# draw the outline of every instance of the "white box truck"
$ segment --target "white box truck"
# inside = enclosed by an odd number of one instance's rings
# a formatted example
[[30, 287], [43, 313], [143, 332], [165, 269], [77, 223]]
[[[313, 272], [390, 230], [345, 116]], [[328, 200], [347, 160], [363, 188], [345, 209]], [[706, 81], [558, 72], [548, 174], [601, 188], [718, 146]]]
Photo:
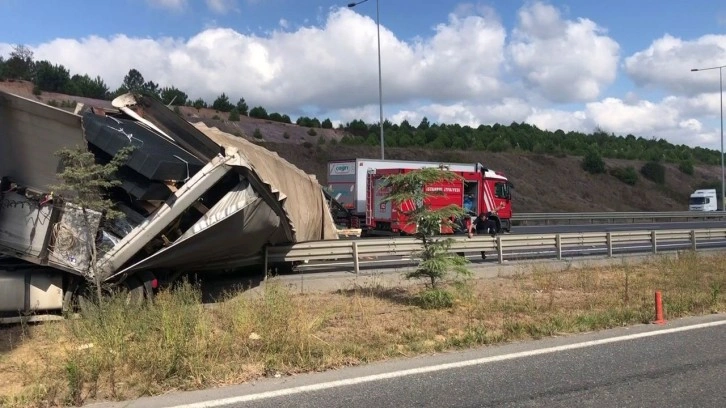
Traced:
[[717, 193], [716, 189], [700, 189], [695, 191], [690, 195], [689, 202], [689, 211], [717, 211]]

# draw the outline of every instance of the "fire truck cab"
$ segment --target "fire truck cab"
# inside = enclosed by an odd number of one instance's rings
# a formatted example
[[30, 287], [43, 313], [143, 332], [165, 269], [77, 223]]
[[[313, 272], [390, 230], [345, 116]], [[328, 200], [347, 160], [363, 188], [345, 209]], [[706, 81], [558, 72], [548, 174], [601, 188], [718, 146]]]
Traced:
[[351, 211], [353, 216], [361, 221], [362, 227], [368, 234], [411, 234], [416, 227], [407, 222], [404, 215], [406, 208], [397, 208], [390, 202], [384, 200], [389, 193], [385, 186], [385, 176], [413, 171], [421, 168], [434, 167], [453, 172], [460, 176], [459, 180], [439, 182], [424, 186], [427, 192], [435, 193], [427, 201], [433, 210], [453, 204], [463, 207], [472, 219], [481, 213], [491, 212], [499, 231], [510, 231], [512, 212], [511, 184], [504, 174], [489, 169], [479, 163], [467, 164], [361, 159], [353, 161], [338, 161], [329, 163], [328, 188], [334, 198]]

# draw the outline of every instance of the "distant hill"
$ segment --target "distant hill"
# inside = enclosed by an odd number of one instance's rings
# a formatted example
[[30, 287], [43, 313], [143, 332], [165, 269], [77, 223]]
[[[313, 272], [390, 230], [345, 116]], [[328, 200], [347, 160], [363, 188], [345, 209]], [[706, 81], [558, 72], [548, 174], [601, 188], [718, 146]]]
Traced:
[[[693, 176], [682, 173], [675, 164], [664, 163], [666, 174], [666, 184], [659, 185], [640, 176], [635, 186], [628, 185], [609, 174], [589, 174], [581, 168], [582, 157], [558, 157], [542, 154], [504, 153], [446, 150], [430, 150], [419, 148], [386, 148], [386, 159], [480, 163], [506, 174], [515, 186], [513, 195], [515, 212], [646, 211], [676, 211], [687, 210], [689, 193], [705, 185], [720, 185], [720, 166], [695, 165]], [[242, 116], [239, 121], [228, 121], [228, 114], [207, 108], [179, 107], [179, 114], [191, 122], [202, 121], [206, 124], [263, 145], [308, 173], [315, 175], [324, 185], [327, 160], [359, 158], [379, 158], [380, 148], [376, 146], [352, 146], [339, 143], [345, 134], [343, 130], [333, 129], [309, 128]], [[56, 106], [72, 110], [75, 102], [110, 107], [110, 102], [46, 92], [33, 96], [31, 83], [16, 80], [16, 82], [0, 82], [0, 89]], [[645, 162], [613, 159], [604, 159], [608, 169], [632, 166], [638, 171]]]

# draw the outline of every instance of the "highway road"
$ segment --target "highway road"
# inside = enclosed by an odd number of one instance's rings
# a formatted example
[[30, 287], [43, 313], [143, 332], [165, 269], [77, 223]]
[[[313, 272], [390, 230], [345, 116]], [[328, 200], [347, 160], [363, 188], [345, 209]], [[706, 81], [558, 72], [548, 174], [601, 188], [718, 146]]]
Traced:
[[567, 225], [569, 224], [553, 225], [519, 226], [512, 227], [512, 234], [534, 234], [541, 233], [545, 234], [558, 233], [588, 232], [617, 231], [652, 230], [677, 229], [725, 228], [726, 228], [726, 221], [709, 221], [666, 222], [650, 223], [616, 223], [610, 224], [606, 223], [596, 224], [587, 224]]
[[301, 376], [266, 379], [252, 384], [151, 398], [120, 404], [104, 404], [98, 408], [135, 407], [203, 408], [222, 407], [244, 408], [301, 407], [589, 407], [649, 406], [726, 407], [726, 314], [670, 321], [665, 326], [642, 325], [574, 336], [569, 336], [454, 353], [449, 353]]

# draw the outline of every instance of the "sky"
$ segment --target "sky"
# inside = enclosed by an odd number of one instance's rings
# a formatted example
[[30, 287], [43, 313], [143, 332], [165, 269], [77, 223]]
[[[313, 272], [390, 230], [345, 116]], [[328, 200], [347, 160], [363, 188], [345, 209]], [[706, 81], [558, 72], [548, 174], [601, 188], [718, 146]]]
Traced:
[[464, 125], [530, 123], [542, 129], [591, 132], [599, 129], [609, 133], [665, 139], [673, 143], [721, 149], [720, 69], [694, 72], [690, 69], [726, 66], [726, 2], [709, 0], [611, 0], [605, 1], [571, 0], [531, 1], [369, 0], [349, 9], [347, 1], [315, 0], [124, 0], [108, 1], [0, 0], [0, 56], [7, 57], [15, 44], [27, 45], [36, 59], [62, 64], [74, 74], [100, 75], [114, 91], [132, 67], [140, 71], [145, 79], [184, 90], [192, 99], [203, 97], [209, 104], [224, 91], [234, 103], [242, 96], [250, 107], [263, 106], [270, 112], [331, 119], [335, 125], [360, 118], [369, 123], [379, 122], [377, 4], [380, 29], [382, 100], [385, 119], [398, 123], [405, 120], [416, 126], [424, 116], [431, 122]]

